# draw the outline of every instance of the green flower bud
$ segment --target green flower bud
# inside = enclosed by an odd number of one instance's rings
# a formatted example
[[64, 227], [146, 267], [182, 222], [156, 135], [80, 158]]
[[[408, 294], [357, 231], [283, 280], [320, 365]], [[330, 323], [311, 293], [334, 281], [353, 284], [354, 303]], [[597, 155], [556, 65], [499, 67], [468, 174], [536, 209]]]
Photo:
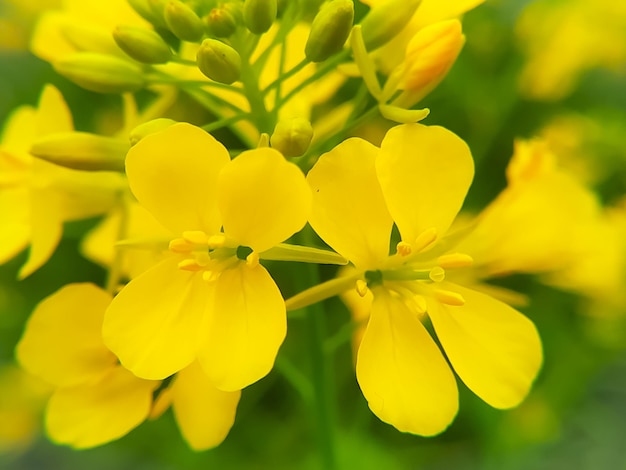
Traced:
[[192, 42], [196, 42], [200, 40], [204, 33], [203, 23], [195, 12], [190, 7], [178, 0], [172, 0], [165, 6], [164, 15], [165, 21], [170, 30], [181, 40]]
[[139, 125], [131, 131], [129, 137], [131, 147], [132, 146], [136, 145], [140, 140], [149, 135], [158, 132], [167, 128], [177, 123], [178, 122], [171, 119], [165, 118], [158, 118]]
[[238, 24], [237, 15], [233, 8], [228, 8], [229, 3], [227, 5], [212, 9], [203, 19], [207, 32], [212, 36], [225, 38], [231, 36], [236, 31]]
[[232, 47], [216, 39], [205, 39], [202, 43], [197, 53], [197, 64], [201, 72], [209, 78], [215, 81], [226, 84], [231, 84], [239, 79], [241, 70], [241, 59], [239, 53]]
[[156, 27], [165, 28], [166, 26], [163, 16], [163, 8], [155, 12], [156, 8], [151, 3], [149, 0], [128, 0], [128, 2], [135, 12], [136, 12], [143, 18], [154, 26]]
[[68, 55], [52, 64], [57, 72], [85, 89], [100, 93], [120, 93], [136, 91], [144, 87], [144, 78], [140, 67], [126, 60], [102, 54], [86, 52], [80, 52]]
[[334, 0], [322, 6], [312, 22], [310, 33], [305, 48], [305, 54], [308, 59], [313, 62], [320, 62], [325, 60], [341, 50], [351, 30], [354, 17], [354, 6], [352, 0]]
[[168, 62], [172, 57], [172, 52], [161, 36], [154, 31], [143, 28], [127, 26], [118, 26], [113, 33], [114, 40], [122, 50], [132, 58], [140, 62], [151, 64], [160, 64]]
[[82, 132], [67, 132], [48, 135], [36, 141], [29, 152], [35, 156], [55, 164], [72, 169], [91, 171], [124, 171], [125, 156], [131, 146], [125, 140]]
[[303, 118], [291, 118], [293, 119], [282, 120], [278, 122], [275, 128], [270, 140], [272, 147], [278, 150], [286, 157], [295, 157], [303, 155], [308, 149], [313, 136], [313, 129], [311, 123], [307, 120]]
[[370, 52], [383, 45], [397, 35], [409, 22], [422, 0], [390, 0], [378, 6], [371, 9], [361, 23], [363, 37], [367, 50]]
[[244, 22], [249, 31], [255, 34], [261, 34], [269, 30], [277, 16], [277, 0], [245, 0], [243, 8], [243, 16]]

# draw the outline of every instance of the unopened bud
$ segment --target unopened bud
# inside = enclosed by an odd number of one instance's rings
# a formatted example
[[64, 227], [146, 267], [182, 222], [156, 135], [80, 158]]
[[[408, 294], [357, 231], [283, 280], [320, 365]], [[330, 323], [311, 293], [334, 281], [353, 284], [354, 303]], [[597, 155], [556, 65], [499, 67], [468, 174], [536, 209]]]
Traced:
[[231, 36], [236, 30], [239, 23], [238, 14], [242, 13], [229, 6], [233, 4], [228, 4], [212, 9], [203, 19], [207, 31], [212, 36], [225, 38]]
[[269, 30], [276, 18], [277, 14], [277, 0], [245, 0], [243, 7], [243, 16], [244, 22], [249, 31], [255, 34], [261, 34]]
[[165, 28], [166, 26], [163, 16], [163, 9], [157, 12], [155, 6], [153, 6], [149, 0], [127, 0], [130, 5], [133, 9], [136, 12], [143, 18], [150, 23], [156, 27]]
[[153, 120], [146, 122], [138, 126], [131, 131], [129, 137], [131, 147], [132, 146], [136, 145], [140, 140], [149, 135], [158, 132], [167, 128], [177, 123], [178, 122], [167, 118], [158, 118]]
[[152, 30], [128, 26], [118, 26], [113, 33], [114, 40], [122, 50], [132, 58], [140, 62], [151, 64], [160, 64], [168, 62], [172, 57], [172, 53], [166, 42], [162, 39], [160, 35]]
[[461, 24], [458, 20], [454, 19], [433, 24], [419, 30], [411, 40], [407, 46], [405, 58], [398, 87], [404, 91], [393, 104], [405, 107], [411, 107], [437, 86], [447, 74], [458, 56], [465, 42]]
[[308, 59], [313, 62], [320, 62], [325, 60], [341, 50], [349, 34], [352, 27], [354, 16], [354, 6], [352, 0], [334, 0], [322, 6], [312, 22], [310, 33], [305, 48], [305, 54]]
[[100, 93], [120, 93], [136, 91], [144, 86], [144, 78], [140, 67], [126, 60], [107, 55], [87, 52], [78, 52], [64, 57], [53, 64], [57, 72], [85, 89]]
[[123, 58], [125, 57], [124, 53], [118, 47], [109, 33], [105, 30], [94, 28], [88, 25], [72, 21], [62, 21], [59, 26], [59, 30], [65, 40], [71, 44], [76, 51], [85, 51], [117, 56]]
[[383, 45], [394, 37], [408, 24], [417, 8], [420, 4], [422, 0], [389, 0], [370, 10], [361, 23], [363, 37], [367, 50], [370, 52]]
[[165, 6], [164, 15], [165, 21], [173, 34], [183, 41], [196, 42], [200, 40], [204, 33], [203, 23], [195, 12], [190, 7], [178, 0], [172, 0]]
[[297, 157], [303, 155], [308, 149], [313, 136], [313, 129], [310, 122], [302, 117], [278, 121], [270, 140], [272, 147], [281, 152], [286, 157]]
[[36, 141], [29, 152], [39, 158], [61, 166], [73, 169], [91, 171], [124, 171], [125, 156], [131, 146], [125, 140], [82, 132], [68, 132], [48, 135]]
[[230, 46], [216, 39], [205, 39], [202, 43], [197, 53], [197, 64], [201, 72], [209, 78], [215, 81], [226, 84], [231, 84], [239, 79], [241, 70], [241, 60], [240, 56], [236, 50]]

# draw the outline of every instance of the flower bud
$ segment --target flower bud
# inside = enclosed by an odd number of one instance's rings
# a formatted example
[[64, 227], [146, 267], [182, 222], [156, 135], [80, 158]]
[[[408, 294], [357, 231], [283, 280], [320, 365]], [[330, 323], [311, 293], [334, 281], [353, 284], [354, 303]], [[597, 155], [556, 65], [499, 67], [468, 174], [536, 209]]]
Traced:
[[80, 52], [68, 55], [52, 64], [57, 72], [85, 89], [100, 93], [120, 93], [136, 91], [144, 86], [144, 78], [140, 67], [126, 60], [102, 54], [86, 52]]
[[30, 151], [32, 155], [55, 164], [72, 169], [92, 171], [124, 171], [125, 156], [130, 147], [125, 140], [82, 132], [66, 132], [47, 135], [34, 143]]
[[201, 72], [209, 78], [215, 81], [226, 84], [231, 84], [239, 79], [241, 70], [241, 59], [239, 53], [232, 47], [216, 39], [205, 39], [202, 43], [197, 53], [197, 64]]
[[164, 17], [168, 27], [175, 36], [182, 40], [192, 42], [196, 42], [200, 40], [204, 33], [203, 23], [195, 12], [190, 7], [178, 0], [172, 0], [165, 6], [164, 13]]
[[295, 157], [303, 155], [308, 149], [313, 136], [313, 129], [310, 122], [302, 117], [278, 121], [270, 140], [272, 147], [281, 152], [286, 157]]
[[147, 29], [128, 26], [118, 26], [113, 33], [114, 40], [122, 50], [132, 58], [140, 62], [151, 64], [160, 64], [168, 62], [172, 57], [172, 52], [160, 35], [153, 31]]
[[309, 36], [305, 48], [305, 54], [308, 59], [313, 62], [320, 62], [325, 60], [341, 50], [351, 30], [354, 17], [354, 6], [352, 0], [335, 0], [324, 4], [313, 20]]
[[207, 32], [212, 36], [225, 38], [231, 36], [237, 29], [239, 22], [239, 17], [240, 12], [229, 6], [233, 4], [228, 4], [212, 9], [203, 19]]
[[250, 31], [255, 34], [261, 34], [269, 30], [276, 18], [277, 14], [277, 0], [245, 0], [243, 8], [243, 15], [244, 23], [248, 29]]
[[404, 63], [401, 67], [400, 78], [398, 88], [404, 91], [393, 104], [405, 107], [411, 107], [437, 86], [444, 78], [456, 60], [465, 42], [465, 38], [462, 33], [462, 27], [460, 22], [454, 19], [433, 24], [423, 28], [417, 32], [407, 45]]
[[417, 8], [420, 4], [422, 0], [390, 0], [371, 9], [361, 23], [363, 37], [367, 50], [370, 52], [383, 45], [394, 37], [408, 24]]
[[155, 7], [151, 4], [149, 0], [127, 0], [130, 5], [133, 9], [136, 12], [143, 18], [154, 26], [160, 28], [165, 28], [166, 26], [163, 16], [163, 8], [159, 12], [155, 11]]
[[177, 123], [178, 122], [171, 119], [165, 118], [158, 118], [139, 125], [131, 131], [129, 137], [131, 147], [132, 146], [136, 145], [140, 140], [149, 135], [158, 132], [167, 128]]

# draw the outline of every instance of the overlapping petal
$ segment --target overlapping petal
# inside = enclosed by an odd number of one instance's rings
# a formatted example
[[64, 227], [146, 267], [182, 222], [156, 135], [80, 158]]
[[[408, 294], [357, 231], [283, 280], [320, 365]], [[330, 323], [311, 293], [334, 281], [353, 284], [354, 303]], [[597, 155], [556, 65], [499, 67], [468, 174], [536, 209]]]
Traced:
[[122, 437], [145, 420], [149, 413], [152, 402], [152, 392], [158, 386], [158, 382], [143, 380], [136, 377], [124, 368], [118, 366], [111, 368], [109, 372], [99, 380], [57, 390], [50, 399], [46, 412], [46, 428], [51, 439], [57, 443], [69, 445], [75, 448], [88, 448], [103, 444]]
[[179, 258], [173, 256], [158, 264], [130, 282], [113, 300], [105, 315], [102, 332], [105, 344], [118, 356], [122, 364], [138, 376], [148, 379], [163, 379], [184, 368], [195, 359], [199, 324], [201, 325], [205, 310], [212, 300], [213, 288], [204, 282], [200, 274], [178, 269]]
[[321, 156], [306, 178], [313, 193], [313, 206], [310, 223], [320, 237], [336, 251], [359, 267], [364, 269], [378, 267], [389, 254], [389, 243], [393, 221], [386, 206], [377, 178], [375, 167], [378, 149], [367, 141], [353, 137], [340, 144], [331, 151]]
[[111, 299], [110, 295], [91, 284], [85, 283], [68, 285], [41, 302], [30, 317], [24, 334], [17, 347], [17, 357], [22, 366], [31, 373], [56, 386], [65, 387], [75, 385], [102, 375], [117, 362], [115, 356], [104, 346], [101, 336], [102, 321], [104, 312]]
[[443, 235], [448, 229], [461, 207], [474, 175], [473, 159], [466, 143], [452, 132], [439, 126], [426, 126], [419, 124], [407, 124], [394, 127], [388, 131], [381, 145], [379, 157], [375, 163], [381, 187], [390, 212], [400, 231], [403, 241], [413, 243], [419, 235], [428, 229], [435, 228], [438, 234]]
[[428, 436], [442, 432], [455, 417], [458, 407], [458, 392], [454, 377], [442, 354], [417, 317], [400, 299], [382, 288], [374, 289], [374, 300], [369, 322], [358, 352], [356, 369], [358, 382], [371, 410], [382, 420], [392, 425], [401, 431]]
[[454, 369], [466, 385], [477, 395], [490, 405], [497, 408], [509, 408], [517, 405], [526, 397], [542, 363], [542, 351], [540, 339], [536, 329], [531, 321], [513, 308], [489, 296], [454, 284], [450, 289], [462, 295], [466, 302], [462, 307], [447, 306], [437, 302], [430, 302], [428, 306], [431, 319], [438, 337]]
[[220, 171], [230, 161], [227, 149], [213, 137], [199, 128], [185, 123], [179, 123], [157, 133], [145, 137], [129, 151], [126, 161], [126, 170], [132, 191], [142, 205], [162, 224], [176, 234], [191, 230], [201, 230], [212, 235], [220, 230], [221, 224], [217, 203], [217, 181]]
[[0, 212], [3, 218], [0, 228], [0, 264], [4, 263], [15, 256], [28, 246], [31, 231], [29, 223], [29, 217], [30, 205], [26, 188], [12, 188], [0, 191]]
[[219, 182], [218, 202], [226, 235], [241, 245], [250, 247], [256, 251], [262, 252], [285, 240], [304, 226], [310, 213], [311, 196], [303, 175], [297, 166], [287, 161], [278, 151], [268, 148], [260, 148], [244, 152], [226, 166], [220, 175]]
[[286, 334], [286, 312], [282, 295], [270, 275], [263, 266], [249, 267], [242, 261], [238, 266], [225, 270], [215, 282], [215, 299], [200, 340], [198, 356], [203, 368], [214, 385], [221, 390], [230, 391], [239, 390], [263, 377], [271, 370], [278, 350]]
[[194, 362], [188, 367], [179, 372], [174, 380], [171, 390], [173, 411], [182, 434], [185, 439], [193, 450], [204, 450], [217, 446], [225, 439], [233, 424], [235, 419], [236, 410], [241, 394], [240, 390], [229, 392], [219, 390], [213, 385], [204, 372], [198, 362]]

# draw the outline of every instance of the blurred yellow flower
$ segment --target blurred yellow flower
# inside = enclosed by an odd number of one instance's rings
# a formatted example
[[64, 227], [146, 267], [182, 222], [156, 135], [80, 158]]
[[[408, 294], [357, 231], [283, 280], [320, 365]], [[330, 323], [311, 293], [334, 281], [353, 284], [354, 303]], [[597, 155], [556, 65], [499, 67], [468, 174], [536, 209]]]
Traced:
[[285, 305], [280, 292], [267, 270], [258, 262], [259, 254], [285, 240], [305, 225], [310, 206], [310, 194], [301, 171], [273, 149], [261, 148], [244, 152], [231, 162], [227, 149], [200, 128], [181, 123], [146, 137], [128, 152], [126, 168], [130, 186], [139, 203], [172, 233], [169, 257], [131, 281], [114, 299], [106, 314], [103, 329], [105, 342], [125, 366], [140, 377], [162, 379], [184, 368], [197, 358], [215, 387], [228, 391], [239, 390], [265, 376], [269, 371], [286, 333]]
[[[458, 393], [454, 377], [441, 352], [423, 325], [427, 315], [453, 368], [469, 388], [490, 405], [499, 408], [514, 407], [526, 396], [542, 362], [541, 344], [534, 325], [516, 310], [495, 299], [446, 280], [447, 272], [472, 263], [467, 255], [449, 251], [456, 241], [454, 234], [445, 236], [462, 204], [473, 177], [473, 161], [467, 145], [450, 131], [440, 127], [411, 124], [393, 127], [384, 138], [380, 149], [361, 139], [349, 139], [321, 157], [307, 177], [313, 193], [313, 208], [310, 223], [323, 240], [356, 266], [357, 292], [367, 296], [367, 286], [373, 295], [367, 326], [358, 349], [356, 369], [358, 382], [372, 410], [379, 418], [403, 431], [424, 435], [434, 435], [444, 430], [455, 417], [458, 406]], [[395, 254], [388, 255], [393, 223], [402, 235]]]

